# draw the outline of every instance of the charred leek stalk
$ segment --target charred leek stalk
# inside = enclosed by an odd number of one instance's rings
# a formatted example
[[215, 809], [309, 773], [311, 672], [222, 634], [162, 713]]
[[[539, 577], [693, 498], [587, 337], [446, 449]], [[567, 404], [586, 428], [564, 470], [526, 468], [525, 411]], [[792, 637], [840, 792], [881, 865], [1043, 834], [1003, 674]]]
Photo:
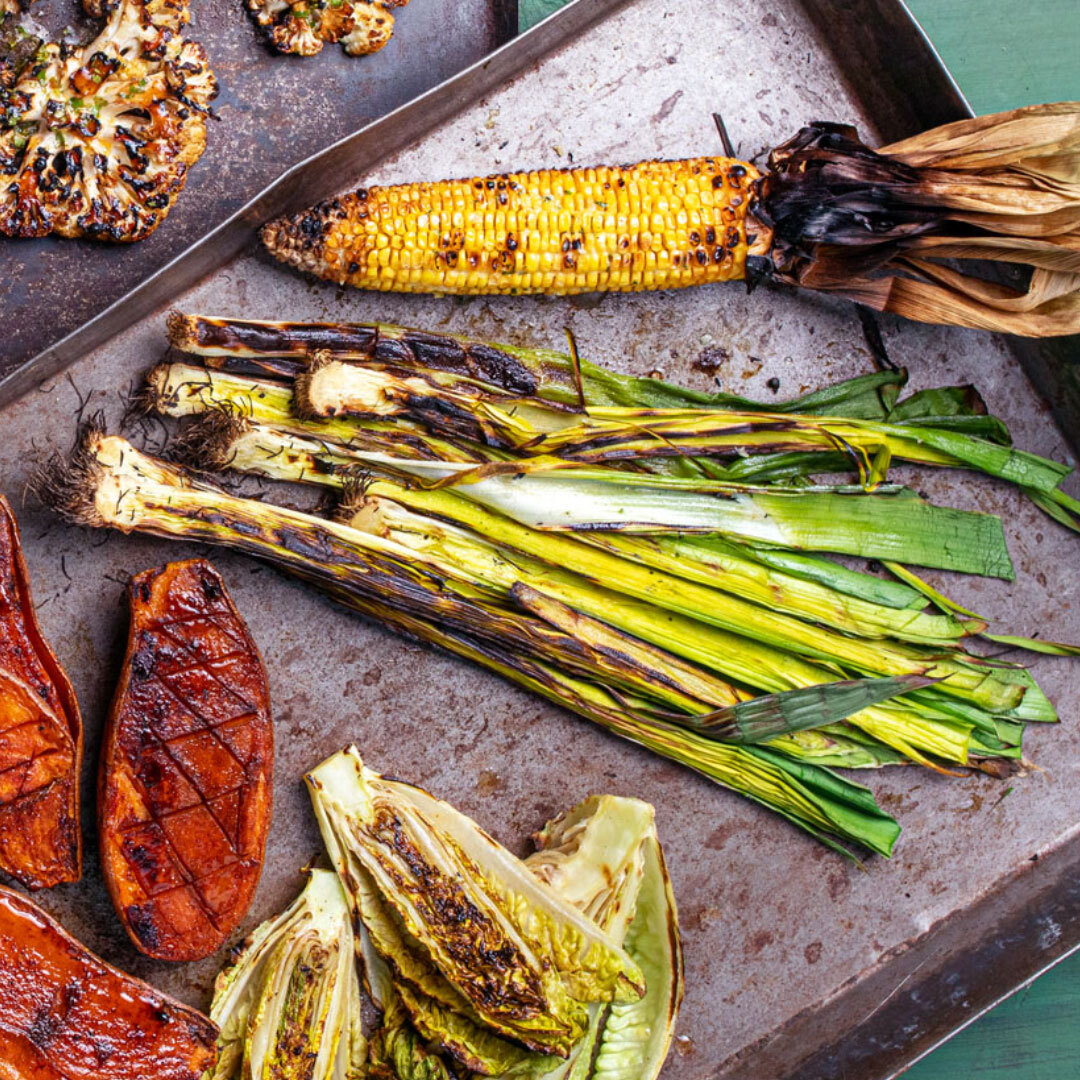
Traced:
[[[651, 617], [648, 604], [625, 602], [614, 606], [631, 620], [629, 634], [612, 625], [603, 610], [577, 635], [537, 618], [517, 602], [530, 594], [505, 595], [505, 586], [475, 588], [458, 573], [450, 576], [418, 558], [414, 549], [375, 534], [258, 501], [239, 498], [189, 476], [175, 466], [140, 453], [123, 440], [89, 428], [74, 458], [42, 478], [42, 494], [71, 521], [226, 545], [259, 556], [308, 581], [340, 601], [409, 634], [476, 661], [633, 741], [681, 762], [771, 808], [826, 842], [846, 841], [888, 854], [899, 832], [895, 822], [876, 807], [865, 789], [780, 753], [724, 743], [686, 727], [694, 718], [747, 697], [700, 660], [724, 660], [734, 650], [749, 671], [756, 656], [763, 665], [759, 678], [783, 690], [833, 681], [837, 675], [745, 638], [666, 614], [657, 624], [657, 644], [650, 646], [641, 636], [635, 613]], [[913, 725], [933, 734], [933, 751], [966, 757], [973, 724], [928, 725], [906, 707], [894, 716], [881, 705], [862, 712], [860, 721], [899, 735]], [[851, 751], [854, 764], [867, 765], [875, 756], [840, 736], [832, 743], [836, 757]], [[702, 632], [716, 640], [709, 649], [694, 644]], [[667, 644], [699, 659], [683, 660]], [[683, 720], [670, 719], [682, 701]], [[674, 641], [670, 627], [684, 625]]]
[[[448, 490], [419, 492], [394, 477], [439, 478], [448, 471], [444, 464], [430, 471], [428, 462], [413, 461], [336, 446], [213, 411], [184, 435], [184, 448], [189, 462], [201, 470], [216, 471], [229, 468], [282, 481], [311, 483], [334, 488], [344, 488], [360, 470], [373, 476], [364, 490], [427, 504], [437, 515], [468, 524], [470, 512], [465, 500], [502, 513], [522, 525], [535, 525], [535, 514], [522, 509], [523, 488], [538, 477], [501, 478], [462, 484]], [[743, 545], [697, 545], [685, 538], [632, 537], [613, 533], [578, 533], [575, 539], [625, 558], [722, 591], [732, 592], [755, 603], [829, 625], [849, 633], [874, 636], [888, 633], [903, 640], [943, 645], [986, 627], [979, 619], [961, 621], [948, 614], [939, 616], [838, 594], [838, 590], [762, 564]], [[550, 505], [547, 493], [540, 491], [536, 502]], [[385, 481], [373, 480], [375, 472], [383, 472]], [[565, 513], [565, 504], [553, 500]]]
[[767, 488], [719, 481], [636, 474], [601, 468], [568, 469], [556, 462], [536, 461], [543, 469], [518, 467], [517, 473], [487, 473], [465, 462], [416, 460], [332, 443], [238, 420], [233, 431], [196, 428], [184, 443], [197, 451], [199, 466], [257, 472], [271, 477], [339, 486], [358, 471], [375, 470], [427, 485], [453, 486], [454, 493], [533, 528], [545, 531], [629, 535], [723, 535], [746, 542], [907, 562], [1012, 579], [1013, 573], [999, 518], [931, 505], [907, 489], [891, 486], [870, 494], [857, 487]]
[[1076, 512], [1078, 506], [1060, 491], [1059, 484], [1072, 471], [1066, 466], [986, 439], [935, 425], [899, 424], [829, 415], [783, 415], [757, 410], [584, 405], [577, 413], [557, 410], [538, 400], [524, 399], [443, 374], [408, 374], [336, 360], [323, 355], [296, 379], [297, 407], [306, 418], [400, 416], [450, 438], [464, 438], [528, 458], [554, 458], [586, 465], [655, 459], [709, 459], [761, 454], [845, 454], [868, 486], [877, 485], [893, 459], [927, 466], [972, 468], [1021, 486]]
[[[1012, 450], [1007, 429], [997, 418], [988, 415], [979, 394], [970, 386], [930, 389], [899, 398], [907, 376], [901, 369], [860, 376], [787, 402], [760, 402], [724, 393], [702, 393], [655, 380], [625, 376], [552, 350], [495, 345], [465, 337], [376, 324], [254, 322], [174, 313], [169, 320], [170, 339], [177, 347], [237, 371], [292, 379], [309, 372], [312, 356], [367, 364], [398, 379], [435, 379], [435, 386], [474, 397], [488, 395], [494, 407], [511, 399], [529, 398], [563, 412], [562, 418], [546, 417], [546, 423], [568, 424], [565, 409], [655, 411], [731, 412], [789, 418], [810, 417], [856, 421], [858, 441], [878, 440], [896, 460], [975, 469], [1019, 484], [1042, 509], [1069, 528], [1080, 528], [1080, 505], [1058, 486], [1069, 469], [1045, 459]], [[810, 448], [784, 451], [785, 430], [758, 425], [755, 453], [745, 457], [672, 459], [670, 447], [653, 445], [647, 467], [742, 482], [768, 482], [796, 479], [812, 473], [849, 471], [857, 448], [851, 444], [814, 441]], [[456, 439], [466, 457], [446, 453], [429, 455], [453, 460], [487, 461], [492, 453]], [[803, 441], [821, 438], [802, 429]], [[397, 402], [399, 413], [410, 402]], [[414, 456], [400, 448], [397, 456]]]

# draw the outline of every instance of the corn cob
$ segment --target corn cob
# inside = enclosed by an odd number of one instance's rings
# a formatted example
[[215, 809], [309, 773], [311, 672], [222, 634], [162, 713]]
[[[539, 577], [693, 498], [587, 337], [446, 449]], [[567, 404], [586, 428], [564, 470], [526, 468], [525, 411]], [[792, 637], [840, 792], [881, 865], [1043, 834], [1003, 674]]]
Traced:
[[[264, 226], [263, 241], [276, 258], [317, 276], [371, 290], [455, 294], [625, 292], [764, 278], [846, 297], [908, 318], [1039, 336], [1080, 333], [1080, 102], [1029, 108], [946, 126], [874, 152], [849, 127], [818, 122], [770, 153], [765, 169], [726, 156], [643, 162], [635, 165], [510, 173], [470, 179], [363, 188]], [[947, 266], [948, 259], [1008, 261], [1033, 268], [1030, 286], [1020, 291]]]
[[546, 170], [473, 179], [361, 189], [298, 216], [269, 224], [263, 239], [275, 256], [318, 276], [372, 290], [474, 294], [543, 292], [558, 294], [671, 288], [745, 278], [747, 254], [766, 254], [772, 233], [755, 224], [747, 231], [754, 184], [761, 176], [753, 166], [726, 158], [701, 158], [682, 161], [651, 161], [625, 168]]

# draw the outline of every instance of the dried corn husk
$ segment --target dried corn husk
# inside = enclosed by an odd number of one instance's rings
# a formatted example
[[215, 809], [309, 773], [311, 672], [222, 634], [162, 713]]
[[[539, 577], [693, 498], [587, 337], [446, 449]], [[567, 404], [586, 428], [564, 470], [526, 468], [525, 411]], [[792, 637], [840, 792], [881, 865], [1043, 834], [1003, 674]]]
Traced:
[[[761, 214], [777, 233], [774, 261], [780, 279], [808, 288], [837, 293], [869, 306], [920, 321], [952, 324], [1033, 336], [1052, 336], [1080, 332], [1080, 102], [1070, 102], [1024, 108], [950, 124], [871, 152], [850, 127], [822, 124], [807, 128], [769, 157], [772, 172], [763, 185]], [[1027, 284], [1005, 285], [941, 263], [946, 260], [1016, 263], [1032, 270]]]

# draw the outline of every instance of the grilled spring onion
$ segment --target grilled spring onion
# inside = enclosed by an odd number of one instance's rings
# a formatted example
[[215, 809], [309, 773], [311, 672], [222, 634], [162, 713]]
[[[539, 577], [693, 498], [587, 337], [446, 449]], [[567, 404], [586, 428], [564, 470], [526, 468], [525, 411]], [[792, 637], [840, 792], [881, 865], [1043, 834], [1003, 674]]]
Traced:
[[291, 381], [310, 367], [311, 358], [319, 352], [336, 359], [383, 365], [410, 372], [433, 371], [465, 377], [487, 389], [538, 398], [556, 405], [735, 409], [786, 414], [810, 413], [895, 422], [918, 421], [941, 423], [1008, 445], [1009, 434], [1000, 420], [986, 414], [985, 404], [971, 385], [928, 389], [901, 398], [908, 372], [899, 368], [860, 375], [789, 400], [755, 400], [720, 391], [703, 392], [660, 380], [618, 373], [576, 356], [549, 349], [492, 343], [463, 335], [426, 331], [382, 323], [279, 322], [192, 315], [173, 310], [167, 318], [168, 338], [176, 349], [202, 358], [207, 367], [242, 375]]
[[[522, 476], [518, 461], [504, 463], [519, 475], [488, 474], [467, 467], [459, 449], [430, 463], [398, 464], [397, 468], [426, 480], [458, 480], [458, 490], [527, 524], [544, 529], [588, 529], [627, 532], [719, 532], [756, 543], [856, 555], [1011, 578], [1013, 572], [999, 518], [932, 505], [906, 489], [889, 487], [870, 494], [859, 488], [765, 488], [719, 481], [638, 474], [603, 468], [569, 468], [556, 461], [541, 473], [539, 459]], [[202, 380], [190, 369], [154, 370], [147, 391], [156, 411], [181, 416], [216, 408], [277, 423], [286, 402], [268, 406], [272, 394], [281, 399], [285, 392], [271, 385], [264, 391], [238, 377], [207, 372]], [[344, 445], [345, 432], [319, 430], [320, 421], [283, 421], [280, 430], [295, 435], [295, 446], [320, 451], [311, 475], [328, 474], [361, 461], [379, 465], [380, 460], [357, 455], [385, 452], [385, 440], [375, 443], [361, 426], [336, 460], [331, 447]], [[401, 457], [416, 457], [410, 433]], [[251, 408], [242, 412], [246, 393], [252, 400]], [[491, 461], [486, 468], [502, 469], [501, 463]], [[271, 445], [265, 457], [279, 449]], [[283, 453], [293, 452], [281, 442]]]
[[[935, 652], [922, 655], [913, 648], [885, 642], [861, 642], [755, 606], [740, 597], [620, 557], [574, 538], [540, 533], [472, 504], [452, 492], [414, 489], [388, 479], [365, 484], [353, 525], [381, 535], [416, 552], [416, 557], [434, 561], [443, 573], [463, 575], [474, 587], [490, 588], [499, 583], [506, 592], [523, 583], [604, 620], [617, 619], [625, 632], [648, 635], [641, 621], [621, 612], [634, 610], [610, 595], [609, 589], [736, 634], [751, 632], [757, 641], [827, 662], [847, 664], [880, 674], [919, 673], [948, 679], [944, 689], [1006, 711], [1020, 701], [1015, 688], [998, 686], [987, 673], [968, 670], [966, 657], [958, 668]], [[709, 633], [705, 626], [686, 634], [681, 647], [700, 655]], [[670, 640], [672, 620], [667, 616], [656, 620], [654, 634]], [[515, 550], [520, 555], [508, 562], [492, 544]], [[735, 678], [754, 686], [760, 676], [740, 672]], [[471, 532], [445, 527], [446, 520], [468, 528]], [[604, 582], [608, 589], [591, 588], [584, 582]], [[527, 556], [547, 561], [548, 567], [534, 563]], [[565, 570], [583, 576], [581, 583]]]
[[[678, 161], [651, 161], [623, 168], [545, 169], [452, 181], [364, 188], [265, 226], [262, 241], [273, 255], [297, 268], [340, 283], [382, 291], [467, 294], [632, 291], [766, 278], [842, 296], [914, 319], [1043, 337], [1080, 331], [1077, 236], [1080, 231], [1080, 106], [1065, 103], [1032, 107], [947, 125], [873, 152], [850, 126], [815, 123], [770, 153], [765, 170], [730, 158], [704, 157]], [[1035, 269], [1026, 291], [999, 286], [942, 264], [945, 259], [987, 259], [1018, 263]]]
[[577, 414], [548, 408], [541, 402], [492, 391], [444, 376], [434, 379], [323, 357], [296, 379], [296, 404], [301, 414], [312, 419], [353, 415], [406, 417], [448, 437], [461, 436], [530, 457], [550, 456], [592, 464], [654, 458], [711, 458], [768, 453], [846, 453], [869, 482], [879, 482], [892, 459], [923, 465], [972, 468], [1039, 493], [1050, 499], [1060, 499], [1059, 483], [1072, 471], [1069, 467], [995, 442], [943, 427], [819, 415], [784, 415], [756, 410], [587, 406]]
[[[744, 545], [719, 545], [713, 536], [708, 546], [694, 544], [686, 538], [632, 537], [609, 533], [578, 534], [577, 540], [720, 590], [733, 592], [760, 605], [864, 636], [890, 635], [908, 641], [942, 645], [986, 628], [984, 621], [973, 618], [959, 619], [948, 613], [934, 617], [914, 608], [885, 604], [845, 594], [832, 587], [760, 562]], [[213, 411], [189, 427], [176, 447], [181, 460], [202, 471], [236, 470], [282, 481], [311, 483], [332, 488], [346, 487], [359, 471], [409, 474], [408, 463], [300, 437]], [[444, 496], [476, 501], [482, 482], [445, 490]], [[478, 500], [490, 509], [505, 509], [521, 524], [521, 517], [495, 499]]]
[[[143, 455], [124, 441], [89, 428], [73, 459], [38, 479], [42, 496], [73, 522], [227, 545], [263, 558], [313, 584], [336, 599], [399, 630], [476, 661], [631, 740], [678, 761], [776, 811], [827, 843], [849, 842], [887, 855], [899, 834], [896, 823], [877, 808], [867, 789], [766, 748], [727, 745], [674, 721], [650, 715], [657, 705], [672, 710], [672, 690], [725, 693], [707, 669], [692, 681], [685, 664], [668, 664], [660, 681], [641, 662], [623, 668], [635, 681], [632, 694], [611, 676], [610, 657], [536, 621], [506, 618], [489, 592], [486, 607], [467, 600], [468, 588], [454, 595], [455, 580], [427, 573], [410, 549], [339, 524], [261, 502], [238, 498], [183, 474], [176, 467]], [[778, 681], [788, 662], [805, 663], [777, 652], [774, 665]], [[726, 635], [723, 653], [744, 643], [760, 651], [751, 640]], [[836, 677], [810, 669], [807, 686]], [[868, 755], [848, 740], [858, 753], [856, 764], [866, 765]], [[836, 740], [837, 755], [844, 753], [845, 740]], [[613, 645], [626, 643], [614, 629]], [[968, 742], [956, 728], [964, 754]], [[728, 691], [727, 704], [743, 695]]]
[[[291, 390], [279, 384], [221, 371], [204, 369], [185, 364], [169, 364], [152, 369], [137, 402], [139, 411], [179, 417], [220, 412], [286, 433], [317, 440], [328, 456], [345, 446], [353, 450], [371, 446], [370, 432], [377, 428], [379, 440], [387, 433], [400, 432], [402, 442], [391, 451], [399, 457], [421, 457], [412, 438], [411, 424], [350, 418], [330, 421], [302, 421], [293, 415]], [[752, 548], [743, 543], [737, 550], [758, 563], [825, 586], [834, 591], [899, 609], [924, 606], [920, 589], [846, 568], [832, 561], [804, 553]], [[843, 402], [861, 414], [870, 410], [879, 393], [885, 392], [876, 375], [850, 380], [854, 383], [875, 379], [871, 390], [853, 390], [853, 396]], [[485, 449], [472, 446], [460, 448], [460, 460], [483, 460]], [[623, 388], [628, 393], [638, 394], [637, 383], [653, 385], [653, 380], [627, 380], [635, 385]], [[267, 328], [293, 324], [257, 324], [260, 340]], [[212, 320], [234, 332], [235, 320]], [[223, 459], [206, 463], [213, 468], [223, 468], [231, 462]], [[377, 450], [387, 449], [384, 441], [374, 444]], [[452, 452], [444, 455], [446, 460], [459, 460]], [[711, 549], [718, 545], [717, 537], [708, 540]], [[204, 317], [181, 317], [206, 323]], [[839, 401], [832, 397], [832, 407], [840, 409]], [[627, 378], [595, 369], [616, 379]], [[294, 324], [306, 328], [314, 324]]]
[[[369, 493], [352, 521], [363, 528], [345, 530], [337, 551], [324, 553], [323, 562], [334, 577], [365, 569], [372, 551], [388, 554], [399, 576], [398, 562], [443, 584], [505, 598], [516, 586], [528, 585], [576, 610], [698, 664], [702, 663], [746, 685], [775, 692], [831, 680], [829, 664], [846, 663], [859, 674], [915, 674], [941, 679], [941, 693], [1005, 714], [1019, 707], [1026, 692], [996, 669], [979, 664], [971, 657], [885, 641], [858, 641], [755, 607], [737, 598], [613, 557], [602, 551], [561, 537], [538, 534], [463, 501], [468, 525], [485, 534], [451, 526]], [[87, 510], [87, 521], [110, 521], [119, 528], [155, 526], [160, 530], [215, 535], [202, 520], [228, 497], [210, 487], [190, 485], [175, 468], [141, 455], [122, 440], [93, 436], [95, 463], [113, 466], [97, 478], [96, 504]], [[923, 748], [961, 762], [966, 760], [964, 732], [954, 730], [942, 744], [943, 729], [935, 724]], [[448, 493], [394, 489], [397, 498], [432, 499]], [[823, 668], [778, 650], [785, 648], [827, 662]], [[248, 542], [254, 550], [267, 550], [266, 531]], [[500, 542], [529, 553], [507, 559]], [[243, 499], [229, 503], [238, 515], [249, 509]], [[168, 513], [162, 516], [153, 499], [168, 499]], [[260, 512], [267, 519], [286, 512], [269, 506]], [[319, 529], [334, 537], [332, 525], [320, 522]]]
[[[322, 461], [311, 461], [311, 466], [309, 478], [318, 478], [327, 482], [333, 479], [334, 470], [341, 465], [341, 461], [326, 460], [333, 457], [327, 445]], [[214, 392], [217, 402], [242, 407], [243, 391], [239, 394], [231, 388], [218, 387], [218, 373], [208, 373], [203, 378], [211, 377], [213, 381]], [[158, 394], [159, 407], [163, 407], [167, 411], [177, 410], [178, 411], [191, 410], [191, 398], [182, 403], [180, 408], [176, 409], [177, 395], [175, 389], [171, 389], [167, 394]], [[166, 372], [160, 382], [161, 386], [167, 386], [171, 383], [175, 387], [198, 383], [198, 377], [176, 379]], [[279, 468], [289, 457], [289, 447], [284, 447], [280, 456], [276, 447], [270, 450], [268, 456], [282, 459], [274, 461], [272, 468]], [[834, 579], [840, 577], [841, 569], [832, 564], [832, 569], [820, 567], [813, 568], [822, 570]], [[878, 582], [874, 579], [862, 576], [857, 579], [861, 584], [873, 583], [872, 588], [877, 589], [879, 585], [883, 587], [884, 583]], [[458, 485], [458, 490], [468, 492], [470, 488], [474, 489], [478, 486], [473, 483], [466, 485]], [[206, 407], [206, 393], [200, 393], [198, 407], [202, 408]], [[419, 463], [408, 465], [407, 469], [421, 470], [428, 467]], [[300, 463], [300, 478], [304, 477], [307, 466]], [[196, 443], [202, 442], [202, 433], [198, 433], [198, 437], [194, 437], [192, 441]], [[796, 562], [796, 556], [787, 556], [786, 563]], [[247, 388], [249, 392], [254, 389], [257, 397], [260, 393], [253, 384]], [[918, 593], [907, 593], [908, 597], [914, 596], [917, 604], [919, 602]], [[754, 555], [759, 559], [766, 556], [764, 552], [759, 552]], [[805, 575], [808, 568], [804, 565], [799, 571]], [[773, 553], [774, 558], [782, 558], [778, 553]], [[999, 750], [999, 746], [992, 746], [991, 750]], [[710, 543], [715, 547], [715, 538]], [[1053, 715], [1048, 711], [1047, 719]], [[328, 463], [334, 468], [326, 468]], [[227, 457], [232, 458], [231, 450]], [[217, 464], [228, 463], [223, 460]], [[895, 603], [891, 596], [890, 603]], [[216, 394], [219, 388], [221, 394]], [[1033, 714], [1030, 718], [1036, 718]], [[511, 503], [511, 513], [513, 512]]]
[[335, 872], [315, 869], [307, 871], [308, 882], [300, 895], [284, 913], [260, 925], [244, 943], [241, 951], [216, 980], [211, 1016], [220, 1029], [218, 1065], [204, 1080], [264, 1079], [302, 1077], [312, 1080], [349, 1080], [361, 1077], [367, 1045], [360, 1029], [360, 995], [349, 906]]

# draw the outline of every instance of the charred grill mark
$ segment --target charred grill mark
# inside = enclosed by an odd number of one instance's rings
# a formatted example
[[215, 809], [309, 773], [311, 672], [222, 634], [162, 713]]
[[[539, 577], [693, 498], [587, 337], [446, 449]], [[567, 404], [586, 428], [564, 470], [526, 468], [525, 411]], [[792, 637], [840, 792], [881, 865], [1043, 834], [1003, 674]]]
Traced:
[[378, 335], [375, 328], [352, 324], [263, 323], [233, 320], [198, 318], [195, 342], [200, 347], [284, 354], [290, 356], [305, 357], [317, 350], [348, 351], [363, 355], [370, 354]]
[[477, 379], [513, 393], [532, 396], [539, 388], [539, 381], [531, 371], [507, 352], [481, 343], [463, 342], [448, 337], [409, 330], [405, 330], [396, 335], [384, 330], [379, 333], [373, 356], [377, 361], [410, 367], [424, 367]]
[[[588, 439], [560, 444], [556, 436], [557, 451], [561, 456], [577, 459], [600, 460], [616, 460], [636, 457], [640, 451], [637, 444], [650, 440], [650, 454], [657, 456], [681, 456], [699, 452], [701, 445], [721, 437], [752, 434], [765, 431], [779, 432], [800, 430], [798, 421], [779, 417], [725, 425], [721, 428], [688, 432], [667, 432], [660, 428], [654, 430], [645, 425], [631, 435], [625, 430], [596, 435]], [[770, 443], [770, 450], [821, 448], [821, 443], [801, 440], [796, 437], [789, 442]], [[724, 446], [723, 453], [712, 451], [713, 456], [731, 456], [759, 450], [753, 443], [733, 444]], [[541, 436], [525, 447], [532, 453], [544, 453], [546, 437]]]
[[[216, 350], [238, 353], [249, 352], [260, 354], [258, 361], [264, 365], [276, 358], [295, 358], [305, 361], [318, 350], [347, 359], [370, 359], [378, 363], [408, 368], [424, 367], [480, 380], [516, 394], [533, 396], [539, 388], [539, 378], [509, 352], [483, 343], [463, 341], [451, 337], [408, 329], [394, 330], [364, 324], [323, 323], [255, 322], [173, 314], [169, 320], [170, 339], [177, 348]], [[296, 370], [290, 367], [281, 372], [288, 374]]]
[[466, 438], [489, 446], [502, 447], [508, 445], [489, 426], [478, 421], [474, 415], [456, 404], [441, 398], [408, 394], [404, 403], [408, 413], [434, 432], [455, 437]]
[[140, 905], [132, 904], [125, 910], [124, 915], [131, 932], [135, 935], [144, 951], [151, 953], [155, 952], [161, 945], [161, 939], [153, 910], [147, 905]]

